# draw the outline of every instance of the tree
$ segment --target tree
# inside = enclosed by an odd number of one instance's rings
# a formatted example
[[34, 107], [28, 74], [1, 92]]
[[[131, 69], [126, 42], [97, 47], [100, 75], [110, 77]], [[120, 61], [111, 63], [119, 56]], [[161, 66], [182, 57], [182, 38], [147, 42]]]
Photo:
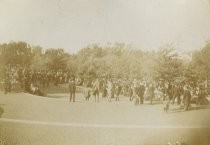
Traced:
[[47, 60], [47, 61], [46, 65], [48, 69], [53, 70], [65, 70], [67, 67], [67, 59], [69, 56], [69, 55], [65, 53], [63, 49], [47, 49], [45, 52], [44, 56]]
[[32, 53], [33, 55], [31, 59], [31, 63], [30, 67], [33, 69], [38, 70], [43, 69], [41, 70], [46, 69], [47, 65], [47, 63], [49, 60], [45, 57], [43, 52], [43, 48], [39, 46], [33, 46], [32, 49]]
[[156, 72], [155, 77], [157, 79], [162, 79], [170, 82], [175, 80], [182, 75], [183, 65], [183, 61], [177, 57], [179, 56], [174, 52], [172, 48], [161, 48], [159, 52], [157, 54], [156, 64], [155, 68]]
[[0, 44], [1, 58], [1, 64], [4, 65], [15, 65], [19, 64], [20, 65], [29, 65], [30, 63], [32, 54], [30, 45], [29, 45], [25, 42], [11, 42], [7, 44], [6, 43], [1, 45]]
[[201, 79], [205, 80], [207, 76], [210, 75], [210, 56], [209, 58], [210, 54], [210, 44], [209, 42], [206, 46], [199, 51], [195, 51], [192, 56], [192, 64], [191, 62], [192, 67], [200, 78]]

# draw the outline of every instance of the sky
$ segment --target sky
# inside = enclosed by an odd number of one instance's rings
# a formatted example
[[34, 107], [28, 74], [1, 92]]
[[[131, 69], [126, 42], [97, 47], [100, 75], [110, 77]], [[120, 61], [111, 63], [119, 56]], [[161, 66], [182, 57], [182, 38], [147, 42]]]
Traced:
[[110, 43], [123, 43], [131, 45], [136, 48], [146, 50], [156, 50], [169, 44], [171, 44], [178, 50], [184, 52], [202, 48], [210, 39], [210, 0], [17, 0], [0, 0], [0, 43], [7, 43], [11, 41], [25, 41], [32, 45], [39, 45], [45, 48], [63, 48], [69, 52], [76, 52], [90, 44], [95, 43], [103, 45]]

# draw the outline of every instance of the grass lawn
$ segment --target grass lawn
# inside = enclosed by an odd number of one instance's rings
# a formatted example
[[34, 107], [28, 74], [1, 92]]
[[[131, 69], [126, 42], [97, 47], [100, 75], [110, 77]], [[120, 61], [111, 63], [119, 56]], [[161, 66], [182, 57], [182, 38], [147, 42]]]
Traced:
[[[76, 95], [76, 103], [70, 103], [67, 92], [58, 91], [58, 93], [54, 92], [48, 94], [48, 97], [41, 97], [23, 93], [13, 93], [5, 95], [0, 91], [0, 145], [14, 145], [70, 145], [68, 144], [76, 145], [99, 145], [145, 145], [162, 145], [179, 140], [189, 145], [210, 145], [210, 110], [209, 106], [205, 106], [198, 108], [193, 105], [193, 110], [185, 112], [181, 111], [177, 105], [171, 106], [171, 109], [169, 113], [163, 112], [163, 103], [157, 102], [153, 105], [149, 105], [148, 101], [145, 104], [136, 106], [126, 97], [121, 97], [119, 102], [115, 102], [113, 101], [110, 103], [105, 100], [101, 100], [99, 103], [95, 103], [92, 98], [89, 102], [84, 101], [83, 96], [79, 91]], [[13, 121], [6, 121], [3, 119], [10, 119]]]

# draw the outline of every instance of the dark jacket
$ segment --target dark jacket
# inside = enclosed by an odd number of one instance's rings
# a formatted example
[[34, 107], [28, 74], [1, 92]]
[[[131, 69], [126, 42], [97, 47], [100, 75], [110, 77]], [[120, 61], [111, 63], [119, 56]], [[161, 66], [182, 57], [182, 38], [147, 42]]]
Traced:
[[70, 93], [75, 93], [76, 89], [76, 82], [74, 81], [70, 81], [69, 84], [69, 89]]

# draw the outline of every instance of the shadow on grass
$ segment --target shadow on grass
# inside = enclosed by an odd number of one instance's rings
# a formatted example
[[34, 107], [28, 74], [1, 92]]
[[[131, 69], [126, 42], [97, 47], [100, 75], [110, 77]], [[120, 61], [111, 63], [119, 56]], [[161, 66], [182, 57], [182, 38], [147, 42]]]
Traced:
[[68, 89], [64, 87], [57, 85], [59, 86], [51, 86], [47, 88], [42, 88], [46, 95], [47, 94], [49, 93], [50, 94], [57, 94], [64, 93], [68, 93]]
[[195, 110], [206, 109], [210, 109], [210, 105], [198, 105], [200, 106], [195, 106], [191, 108], [191, 110]]
[[170, 109], [169, 108], [169, 113], [172, 113], [185, 112], [197, 110], [206, 109], [210, 109], [210, 105], [200, 105], [198, 106], [191, 106], [190, 110], [185, 111], [183, 107], [176, 108]]
[[150, 102], [151, 101], [148, 100], [144, 101], [144, 104], [149, 105], [155, 105], [163, 104], [163, 102], [159, 100], [154, 100], [153, 99], [152, 104], [150, 104]]
[[[45, 94], [56, 94], [69, 93], [69, 91], [68, 84], [59, 84], [56, 86], [52, 84], [53, 85], [51, 85], [47, 88], [42, 88], [42, 90], [43, 90]], [[83, 92], [84, 88], [85, 87], [79, 86], [77, 86], [76, 89], [76, 93], [80, 93]]]
[[51, 93], [47, 94], [43, 97], [54, 98], [65, 98], [69, 96], [69, 94], [65, 93], [56, 94], [54, 93]]

